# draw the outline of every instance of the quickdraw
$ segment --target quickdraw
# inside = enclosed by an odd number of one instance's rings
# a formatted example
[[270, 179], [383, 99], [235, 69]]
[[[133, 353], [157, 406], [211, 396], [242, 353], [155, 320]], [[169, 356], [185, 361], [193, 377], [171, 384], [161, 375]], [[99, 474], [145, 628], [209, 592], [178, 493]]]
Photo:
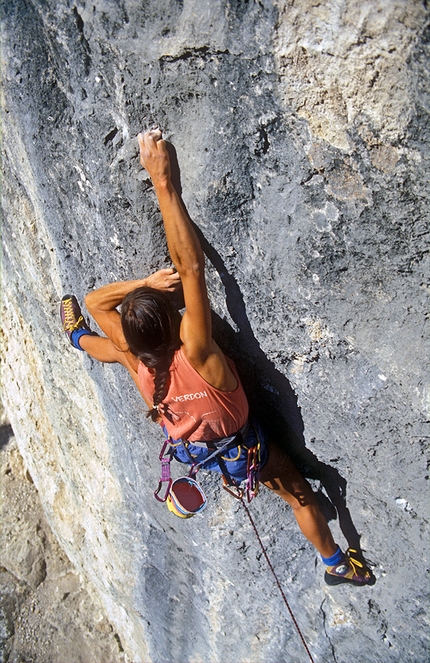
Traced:
[[260, 457], [260, 441], [258, 436], [258, 432], [256, 432], [258, 443], [257, 445], [249, 449], [247, 461], [247, 470], [246, 491], [248, 503], [250, 503], [254, 497], [258, 494], [259, 486]]
[[[170, 465], [173, 455], [170, 449], [167, 455], [165, 456], [165, 451], [168, 445], [170, 445], [170, 440], [166, 439], [159, 455], [159, 459], [161, 462], [161, 475], [157, 489], [154, 491], [154, 495], [157, 500], [161, 502], [166, 502], [170, 492], [173, 481], [171, 477], [170, 469]], [[163, 498], [159, 496], [163, 483], [167, 483], [166, 491]]]

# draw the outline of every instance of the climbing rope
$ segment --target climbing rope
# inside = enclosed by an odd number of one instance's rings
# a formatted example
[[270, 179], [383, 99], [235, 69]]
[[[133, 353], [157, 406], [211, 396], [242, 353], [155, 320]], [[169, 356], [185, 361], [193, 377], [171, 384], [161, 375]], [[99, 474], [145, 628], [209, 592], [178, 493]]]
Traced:
[[311, 662], [311, 663], [315, 663], [302, 633], [290, 606], [279, 581], [275, 571], [268, 556], [249, 509], [242, 497], [241, 502], [247, 514], [255, 533], [266, 561], [273, 575], [279, 590], [290, 615], [294, 625], [301, 639], [305, 649]]

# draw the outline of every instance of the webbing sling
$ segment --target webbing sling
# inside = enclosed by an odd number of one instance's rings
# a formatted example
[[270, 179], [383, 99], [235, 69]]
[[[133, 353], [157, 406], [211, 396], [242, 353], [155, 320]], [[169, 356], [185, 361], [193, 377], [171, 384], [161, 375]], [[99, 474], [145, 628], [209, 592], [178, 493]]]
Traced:
[[[223, 474], [224, 475], [222, 464], [221, 454], [226, 451], [237, 446], [238, 446], [236, 441], [240, 434], [240, 432], [233, 437], [229, 437], [220, 447], [211, 447], [209, 442], [206, 445], [210, 453], [203, 459], [196, 463], [188, 448], [188, 443], [185, 441], [182, 442], [187, 455], [191, 464], [190, 476], [195, 475], [204, 464], [213, 459], [216, 459], [220, 467]], [[234, 481], [229, 474], [226, 469], [226, 472], [230, 481]], [[194, 442], [189, 443], [194, 445]]]

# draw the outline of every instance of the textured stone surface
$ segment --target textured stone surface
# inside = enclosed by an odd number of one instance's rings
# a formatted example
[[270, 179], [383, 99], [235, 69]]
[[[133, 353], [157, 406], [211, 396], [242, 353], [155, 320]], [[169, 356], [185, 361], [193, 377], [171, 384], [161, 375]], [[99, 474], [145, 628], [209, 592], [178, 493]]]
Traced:
[[113, 631], [94, 592], [65, 556], [52, 533], [44, 516], [38, 494], [25, 468], [10, 427], [1, 416], [0, 435], [0, 491], [1, 513], [0, 550], [0, 663], [57, 663], [61, 661], [81, 661], [87, 663], [121, 663], [125, 660], [119, 637]]
[[211, 476], [204, 479], [210, 503], [204, 515], [182, 523], [151, 498], [158, 478], [159, 433], [145, 420], [144, 407], [121, 367], [99, 365], [68, 347], [58, 328], [58, 305], [63, 292], [83, 293], [110, 280], [137, 277], [169, 262], [152, 187], [138, 165], [135, 134], [156, 121], [177, 149], [185, 204], [204, 236], [210, 290], [219, 340], [238, 363], [252, 401], [321, 492], [337, 506], [339, 518], [332, 526], [341, 545], [360, 543], [376, 563], [374, 588], [326, 588], [320, 561], [297, 529], [291, 511], [264, 490], [252, 506], [258, 527], [316, 661], [419, 662], [426, 661], [427, 522], [426, 425], [429, 388], [424, 359], [426, 338], [428, 197], [428, 14], [425, 4], [411, 0], [388, 2], [233, 1], [67, 2], [11, 0], [4, 9], [3, 190], [4, 222], [3, 376], [7, 411], [52, 528], [70, 559], [94, 584], [131, 660], [178, 663], [234, 660], [273, 663], [307, 658], [274, 585], [245, 515]]

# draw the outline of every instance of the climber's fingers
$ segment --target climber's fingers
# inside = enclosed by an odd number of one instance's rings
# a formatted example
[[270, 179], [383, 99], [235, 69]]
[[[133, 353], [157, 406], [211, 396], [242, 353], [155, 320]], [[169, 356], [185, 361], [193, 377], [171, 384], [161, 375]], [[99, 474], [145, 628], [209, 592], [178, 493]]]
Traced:
[[161, 140], [162, 136], [162, 134], [161, 130], [157, 127], [155, 128], [150, 130], [144, 133], [144, 137], [145, 136], [149, 139], [151, 139], [157, 141]]
[[166, 268], [157, 271], [146, 278], [146, 285], [152, 288], [168, 292], [174, 292], [180, 290], [181, 286], [181, 280], [179, 275], [174, 268]]
[[138, 139], [140, 151], [140, 160], [141, 164], [148, 172], [155, 186], [159, 183], [170, 179], [170, 161], [168, 152], [166, 147], [166, 143], [162, 138], [162, 132], [158, 129], [157, 129], [138, 134]]

